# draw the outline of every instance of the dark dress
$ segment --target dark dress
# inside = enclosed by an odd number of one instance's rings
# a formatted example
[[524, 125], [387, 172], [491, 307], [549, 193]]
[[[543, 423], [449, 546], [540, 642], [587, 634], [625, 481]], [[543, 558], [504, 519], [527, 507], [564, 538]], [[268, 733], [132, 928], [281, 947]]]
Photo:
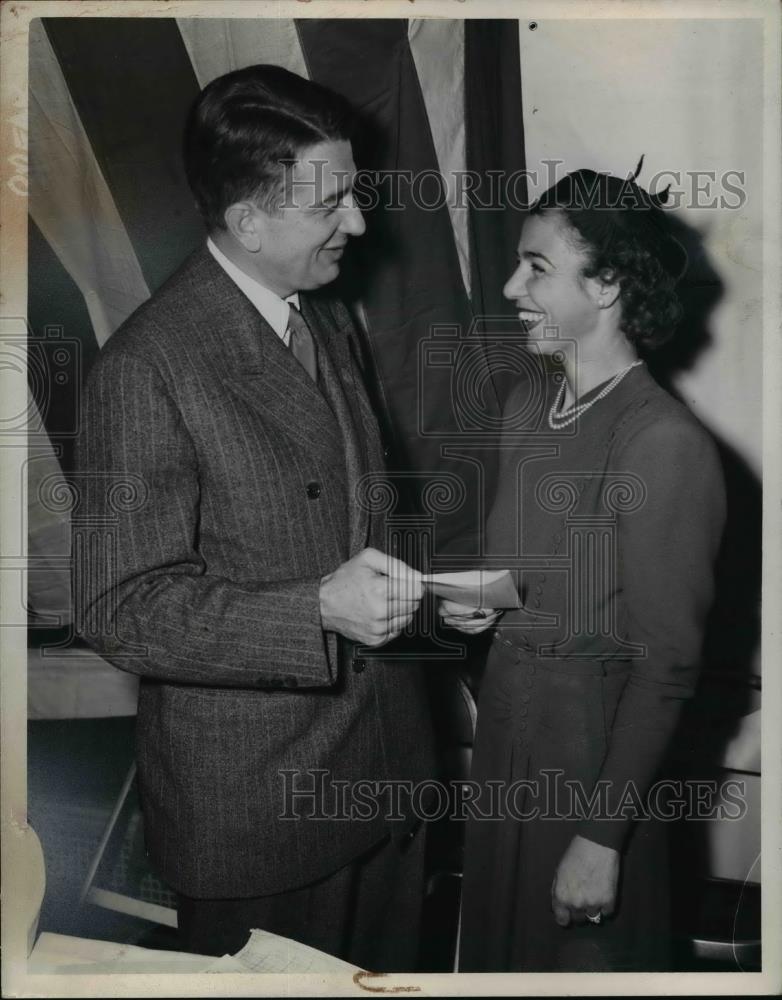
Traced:
[[[646, 796], [668, 745], [684, 700], [692, 694], [697, 676], [704, 618], [712, 600], [714, 560], [724, 524], [724, 484], [715, 445], [694, 416], [657, 385], [643, 366], [631, 370], [619, 385], [568, 427], [552, 432], [545, 418], [557, 386], [547, 385], [530, 431], [505, 435], [498, 492], [487, 530], [487, 555], [518, 567], [523, 610], [506, 614], [497, 627], [480, 692], [472, 777], [481, 787], [480, 812], [498, 819], [472, 818], [467, 822], [460, 953], [461, 971], [663, 971], [669, 963], [668, 894], [664, 823], [643, 818]], [[576, 833], [622, 852], [616, 914], [599, 925], [557, 926], [551, 908], [551, 886], [561, 857]], [[524, 386], [509, 400], [505, 413], [521, 412]]]

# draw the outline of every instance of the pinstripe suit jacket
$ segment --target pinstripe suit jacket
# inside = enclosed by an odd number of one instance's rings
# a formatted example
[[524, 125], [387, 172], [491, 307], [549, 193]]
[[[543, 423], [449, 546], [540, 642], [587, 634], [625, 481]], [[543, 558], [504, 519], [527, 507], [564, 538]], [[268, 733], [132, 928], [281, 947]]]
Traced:
[[[364, 808], [364, 820], [305, 818], [314, 810], [333, 816], [332, 781], [418, 780], [432, 774], [430, 725], [423, 686], [416, 666], [370, 659], [366, 668], [349, 656], [349, 644], [322, 630], [319, 611], [319, 579], [368, 544], [383, 548], [383, 524], [354, 501], [358, 477], [383, 466], [377, 426], [349, 348], [351, 325], [344, 306], [319, 296], [302, 296], [302, 310], [318, 342], [322, 393], [206, 250], [199, 251], [115, 333], [95, 364], [86, 385], [78, 453], [82, 490], [79, 520], [105, 524], [103, 546], [77, 545], [79, 625], [85, 638], [114, 665], [141, 675], [137, 729], [137, 753], [148, 850], [162, 877], [182, 893], [203, 898], [252, 896], [295, 888], [332, 872], [376, 843], [390, 829], [385, 809]], [[134, 485], [133, 499], [116, 486], [124, 481]]]

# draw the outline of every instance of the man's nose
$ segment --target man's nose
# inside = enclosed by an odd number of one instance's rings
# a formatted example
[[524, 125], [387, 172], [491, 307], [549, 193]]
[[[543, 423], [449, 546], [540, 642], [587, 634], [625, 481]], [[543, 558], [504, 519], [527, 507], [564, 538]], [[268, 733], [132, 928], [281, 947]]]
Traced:
[[360, 236], [366, 231], [366, 225], [362, 213], [355, 203], [352, 203], [344, 206], [341, 216], [340, 225], [341, 231], [352, 236]]

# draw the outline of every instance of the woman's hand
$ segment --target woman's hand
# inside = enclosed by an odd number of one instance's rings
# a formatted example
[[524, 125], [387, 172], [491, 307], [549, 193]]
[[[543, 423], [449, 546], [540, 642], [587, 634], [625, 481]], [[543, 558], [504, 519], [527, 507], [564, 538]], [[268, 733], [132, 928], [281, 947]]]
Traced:
[[438, 613], [445, 624], [469, 635], [479, 634], [495, 624], [502, 613], [502, 610], [476, 608], [463, 605], [447, 600], [441, 599], [438, 608]]
[[561, 926], [568, 926], [569, 922], [583, 923], [588, 919], [597, 924], [601, 918], [610, 915], [614, 911], [620, 864], [620, 857], [617, 851], [576, 835], [571, 842], [560, 862], [552, 886], [552, 907], [556, 921]]

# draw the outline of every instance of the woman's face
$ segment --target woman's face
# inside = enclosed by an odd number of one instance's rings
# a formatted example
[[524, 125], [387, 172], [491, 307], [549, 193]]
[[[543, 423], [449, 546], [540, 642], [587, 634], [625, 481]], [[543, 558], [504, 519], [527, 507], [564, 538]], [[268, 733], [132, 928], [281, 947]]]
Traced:
[[504, 296], [515, 303], [522, 327], [530, 340], [534, 341], [543, 352], [550, 353], [561, 347], [563, 339], [581, 341], [595, 328], [600, 312], [597, 302], [597, 282], [582, 276], [587, 256], [575, 246], [576, 235], [568, 239], [566, 221], [557, 211], [549, 211], [539, 215], [532, 215], [524, 223], [517, 254], [518, 265], [503, 289]]

